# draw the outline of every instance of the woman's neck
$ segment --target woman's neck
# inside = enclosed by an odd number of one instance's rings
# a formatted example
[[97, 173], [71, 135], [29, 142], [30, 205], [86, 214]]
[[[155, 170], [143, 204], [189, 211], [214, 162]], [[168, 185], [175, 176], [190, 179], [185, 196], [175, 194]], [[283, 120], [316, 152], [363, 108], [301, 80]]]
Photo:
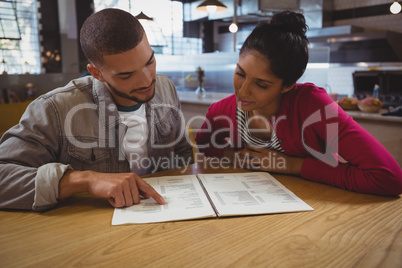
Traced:
[[256, 109], [249, 112], [249, 117], [254, 116], [261, 116], [268, 120], [269, 120], [278, 113], [281, 103], [281, 96], [278, 96], [277, 100], [271, 103], [271, 104], [260, 109]]

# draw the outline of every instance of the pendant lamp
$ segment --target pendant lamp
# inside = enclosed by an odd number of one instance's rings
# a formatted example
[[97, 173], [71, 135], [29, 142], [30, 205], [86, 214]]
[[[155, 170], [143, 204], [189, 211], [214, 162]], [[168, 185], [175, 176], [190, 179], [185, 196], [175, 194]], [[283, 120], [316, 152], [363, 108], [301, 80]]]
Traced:
[[400, 3], [398, 1], [394, 1], [392, 5], [390, 7], [390, 12], [393, 14], [398, 14], [400, 13], [402, 8]]
[[150, 17], [146, 15], [141, 11], [137, 16], [134, 16], [139, 20], [152, 21], [154, 20]]
[[227, 10], [227, 8], [224, 4], [217, 0], [205, 0], [207, 1], [203, 1], [196, 9], [200, 11], [214, 12], [217, 11], [223, 11]]

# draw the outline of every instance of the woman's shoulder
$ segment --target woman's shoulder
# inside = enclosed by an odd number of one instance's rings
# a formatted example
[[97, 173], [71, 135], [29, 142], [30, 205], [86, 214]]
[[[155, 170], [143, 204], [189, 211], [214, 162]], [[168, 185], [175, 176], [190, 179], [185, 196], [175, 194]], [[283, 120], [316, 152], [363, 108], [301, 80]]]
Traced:
[[233, 94], [221, 100], [212, 104], [210, 107], [210, 109], [222, 111], [225, 110], [230, 110], [234, 108], [232, 107], [236, 107], [236, 98], [235, 94]]
[[318, 110], [326, 107], [334, 102], [328, 95], [325, 89], [317, 86], [311, 83], [304, 83], [302, 84], [296, 84], [294, 88], [290, 91], [284, 94], [281, 101], [281, 106], [278, 114], [291, 114], [295, 113], [295, 117], [297, 115], [302, 117], [311, 115]]
[[234, 94], [232, 94], [228, 96], [217, 102], [218, 103], [222, 102], [223, 103], [227, 104], [228, 103], [235, 103], [236, 101], [236, 95]]
[[295, 101], [306, 101], [304, 102], [313, 101], [321, 101], [328, 104], [328, 103], [332, 102], [332, 100], [328, 95], [325, 89], [316, 85], [312, 83], [300, 83], [296, 84], [294, 89], [288, 92], [290, 94], [285, 94], [287, 99]]
[[312, 83], [298, 83], [295, 85], [295, 89], [291, 91], [292, 93], [292, 91], [296, 94], [304, 95], [315, 94], [320, 94], [324, 93], [327, 94], [325, 89], [316, 85]]

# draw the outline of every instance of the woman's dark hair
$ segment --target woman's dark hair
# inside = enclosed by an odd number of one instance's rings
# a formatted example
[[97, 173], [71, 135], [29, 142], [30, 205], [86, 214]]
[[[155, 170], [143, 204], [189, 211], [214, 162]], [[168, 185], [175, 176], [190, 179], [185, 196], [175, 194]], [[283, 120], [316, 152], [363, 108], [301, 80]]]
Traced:
[[307, 27], [304, 16], [301, 14], [290, 11], [284, 11], [273, 16], [271, 21], [259, 24], [248, 37], [240, 50], [240, 54], [254, 51], [258, 52], [264, 56], [269, 60], [271, 69], [275, 75], [283, 80], [283, 87], [288, 87], [295, 83], [304, 73], [308, 60], [308, 41], [306, 35]]
[[108, 8], [110, 9], [104, 9], [91, 15], [84, 23], [80, 31], [80, 42], [83, 51], [88, 60], [99, 67], [103, 64], [103, 56], [123, 53], [134, 48], [142, 41], [144, 33], [143, 27], [137, 19], [128, 12], [118, 9]]

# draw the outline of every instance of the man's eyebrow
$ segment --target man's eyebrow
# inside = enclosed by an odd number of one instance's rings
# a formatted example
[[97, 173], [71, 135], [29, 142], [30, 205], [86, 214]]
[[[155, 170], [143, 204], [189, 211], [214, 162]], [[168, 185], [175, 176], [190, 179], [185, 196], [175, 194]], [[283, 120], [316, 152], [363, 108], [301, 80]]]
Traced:
[[129, 75], [135, 73], [135, 71], [131, 71], [133, 72], [123, 72], [115, 74], [115, 76], [120, 76]]
[[[273, 84], [273, 82], [268, 80], [257, 78], [255, 79], [261, 82], [265, 82], [271, 84]], [[236, 64], [239, 69], [243, 72], [245, 73], [245, 72], [241, 66], [237, 63], [238, 64]]]
[[155, 52], [153, 51], [152, 50], [152, 54], [147, 63], [147, 65], [150, 64], [154, 57]]
[[[131, 72], [123, 72], [115, 74], [117, 76], [121, 76], [133, 74], [137, 71], [133, 71]], [[149, 65], [153, 59], [154, 57], [154, 51], [153, 51], [151, 56], [147, 62], [146, 65]]]
[[243, 69], [238, 63], [236, 64], [239, 69], [243, 72], [245, 71]]

